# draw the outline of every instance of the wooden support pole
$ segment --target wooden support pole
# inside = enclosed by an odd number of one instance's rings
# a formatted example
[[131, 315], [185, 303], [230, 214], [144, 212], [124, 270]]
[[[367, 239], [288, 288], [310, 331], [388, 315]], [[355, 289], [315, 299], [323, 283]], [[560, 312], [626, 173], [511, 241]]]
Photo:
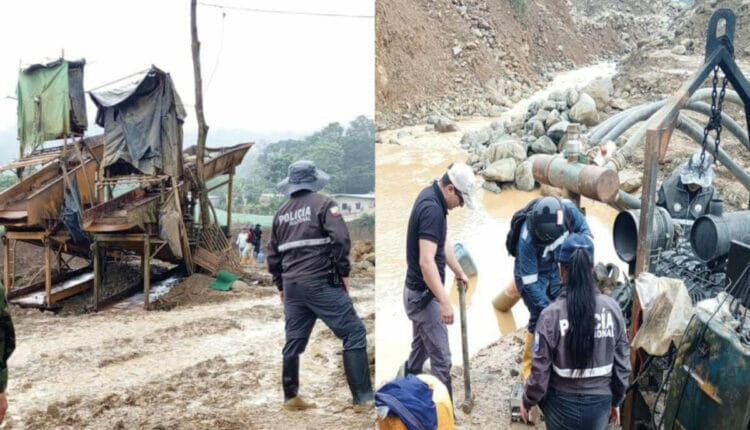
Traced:
[[46, 237], [43, 241], [44, 245], [44, 251], [45, 255], [44, 260], [45, 268], [44, 266], [45, 276], [45, 305], [50, 306], [51, 304], [52, 276], [51, 270], [52, 266], [52, 256], [50, 240]]
[[183, 257], [188, 274], [189, 275], [193, 274], [194, 270], [188, 235], [185, 227], [179, 190], [176, 179], [172, 176], [171, 181], [172, 188], [175, 200], [175, 205], [177, 209], [179, 218], [179, 228], [181, 235], [182, 249]]
[[8, 296], [11, 287], [10, 274], [11, 269], [10, 264], [10, 242], [5, 234], [2, 237], [2, 241], [4, 248], [4, 256], [3, 260], [4, 266], [4, 274], [3, 281], [5, 292], [6, 297]]
[[233, 176], [234, 176], [233, 172], [230, 172], [228, 182], [228, 191], [227, 214], [227, 219], [226, 223], [227, 227], [227, 236], [231, 238], [231, 219], [233, 207]]
[[146, 236], [143, 242], [143, 254], [142, 259], [143, 275], [144, 297], [144, 309], [147, 310], [149, 309], [150, 281], [150, 238]]
[[101, 286], [101, 278], [100, 257], [100, 253], [99, 244], [98, 240], [94, 239], [93, 246], [94, 285], [93, 300], [92, 306], [94, 311], [97, 311], [99, 302]]

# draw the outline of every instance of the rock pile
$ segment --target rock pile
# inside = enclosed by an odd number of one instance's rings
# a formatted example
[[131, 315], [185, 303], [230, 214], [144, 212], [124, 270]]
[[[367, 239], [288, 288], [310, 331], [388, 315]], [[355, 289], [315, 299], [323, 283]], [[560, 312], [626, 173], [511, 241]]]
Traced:
[[494, 122], [491, 126], [465, 133], [461, 140], [461, 146], [471, 154], [467, 162], [486, 181], [484, 187], [492, 192], [499, 192], [502, 184], [513, 183], [519, 190], [530, 191], [534, 189], [535, 183], [532, 172], [532, 157], [536, 154], [555, 154], [563, 150], [566, 142], [565, 134], [570, 124], [578, 124], [582, 133], [588, 127], [596, 125], [603, 117], [602, 112], [610, 108], [612, 92], [611, 81], [602, 79], [593, 81], [579, 91], [574, 88], [550, 93], [546, 100], [530, 103], [525, 117], [502, 123]]

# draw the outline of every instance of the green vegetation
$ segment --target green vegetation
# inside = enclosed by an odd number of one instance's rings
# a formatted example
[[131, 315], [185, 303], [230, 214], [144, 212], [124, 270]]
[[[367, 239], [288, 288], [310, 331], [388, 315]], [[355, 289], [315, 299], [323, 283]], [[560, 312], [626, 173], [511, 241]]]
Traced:
[[[297, 160], [307, 159], [312, 161], [331, 176], [330, 183], [323, 189], [324, 193], [342, 193], [355, 194], [368, 193], [374, 191], [374, 121], [364, 116], [359, 116], [345, 128], [336, 122], [329, 124], [321, 130], [305, 138], [284, 140], [266, 145], [259, 155], [257, 162], [246, 175], [239, 171], [234, 181], [233, 194], [233, 212], [238, 213], [249, 213], [265, 215], [272, 215], [287, 198], [277, 195], [275, 185], [286, 177], [288, 165]], [[220, 196], [222, 200], [217, 208], [227, 209], [227, 193], [225, 187], [212, 193]]]
[[364, 214], [358, 218], [357, 221], [358, 225], [363, 228], [373, 228], [375, 225], [375, 215], [373, 214]]
[[528, 23], [528, 6], [528, 0], [509, 0], [511, 12], [516, 19], [524, 24]]
[[0, 174], [0, 192], [8, 188], [18, 182], [17, 177], [14, 173], [8, 172], [7, 171]]

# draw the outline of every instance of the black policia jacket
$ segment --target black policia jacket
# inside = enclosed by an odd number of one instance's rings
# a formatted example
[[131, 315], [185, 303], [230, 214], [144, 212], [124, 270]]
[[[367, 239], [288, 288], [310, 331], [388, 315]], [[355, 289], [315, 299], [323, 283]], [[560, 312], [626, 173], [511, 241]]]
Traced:
[[301, 192], [294, 195], [279, 210], [274, 217], [270, 240], [267, 250], [268, 266], [274, 282], [279, 290], [283, 290], [283, 283], [322, 277], [334, 272], [343, 277], [348, 277], [351, 269], [348, 257], [351, 245], [348, 230], [337, 205], [332, 199], [314, 192]]

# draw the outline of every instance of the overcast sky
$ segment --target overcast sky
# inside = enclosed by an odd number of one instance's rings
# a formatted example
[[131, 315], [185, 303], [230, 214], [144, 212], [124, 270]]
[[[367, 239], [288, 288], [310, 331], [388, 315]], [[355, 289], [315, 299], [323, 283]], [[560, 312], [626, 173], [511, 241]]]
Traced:
[[[287, 15], [224, 9], [204, 6], [198, 4], [198, 23], [204, 86], [204, 106], [207, 122], [211, 128], [246, 129], [261, 134], [288, 132], [297, 135], [314, 131], [333, 121], [346, 123], [361, 114], [374, 116], [374, 19]], [[153, 64], [170, 73], [188, 112], [186, 131], [195, 130], [194, 86], [190, 40], [190, 0], [65, 0], [31, 0], [13, 1], [3, 0], [0, 4], [0, 38], [2, 45], [0, 66], [0, 131], [16, 131], [16, 101], [4, 97], [14, 96], [19, 65], [59, 56], [63, 49], [68, 59], [86, 58], [84, 88], [90, 89], [146, 68]], [[373, 16], [375, 0], [203, 0], [203, 3], [240, 7]], [[0, 150], [15, 149], [16, 142], [0, 142]], [[90, 128], [95, 114], [93, 104], [88, 103]]]

